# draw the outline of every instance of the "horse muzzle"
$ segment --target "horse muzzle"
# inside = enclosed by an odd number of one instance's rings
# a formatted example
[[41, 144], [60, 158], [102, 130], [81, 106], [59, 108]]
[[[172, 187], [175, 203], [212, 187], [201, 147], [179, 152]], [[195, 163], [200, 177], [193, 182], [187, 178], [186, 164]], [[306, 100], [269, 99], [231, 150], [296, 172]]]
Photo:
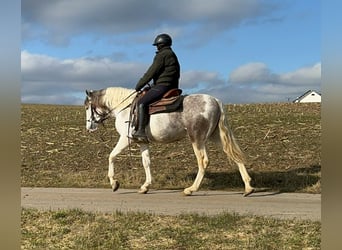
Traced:
[[88, 122], [86, 126], [86, 130], [89, 132], [93, 132], [97, 130], [98, 128], [97, 124], [95, 122], [91, 121], [89, 122]]
[[89, 128], [86, 130], [90, 133], [91, 133], [97, 130], [99, 128], [95, 127], [97, 128]]

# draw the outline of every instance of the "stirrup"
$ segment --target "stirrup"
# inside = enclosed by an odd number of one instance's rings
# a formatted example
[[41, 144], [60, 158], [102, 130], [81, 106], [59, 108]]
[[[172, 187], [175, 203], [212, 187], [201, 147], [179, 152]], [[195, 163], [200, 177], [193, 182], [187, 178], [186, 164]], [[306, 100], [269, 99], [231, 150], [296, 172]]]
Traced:
[[149, 143], [149, 141], [146, 135], [146, 137], [136, 137], [132, 136], [131, 139], [136, 142], [139, 143], [139, 142], [144, 143]]
[[138, 131], [137, 131], [133, 134], [132, 135], [131, 139], [133, 139], [135, 141], [140, 142], [144, 142], [148, 143], [148, 141], [149, 143], [148, 138], [146, 134], [137, 134]]

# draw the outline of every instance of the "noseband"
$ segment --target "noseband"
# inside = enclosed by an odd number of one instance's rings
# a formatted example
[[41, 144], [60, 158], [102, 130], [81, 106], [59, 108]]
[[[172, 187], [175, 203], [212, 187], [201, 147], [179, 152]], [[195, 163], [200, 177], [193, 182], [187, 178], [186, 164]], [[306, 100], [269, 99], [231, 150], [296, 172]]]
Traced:
[[[90, 120], [89, 118], [88, 122], [94, 122], [98, 124], [103, 124], [103, 122], [109, 118], [110, 118], [110, 116], [111, 110], [110, 110], [107, 112], [98, 112], [96, 106], [90, 102], [91, 113]], [[95, 114], [99, 116], [101, 118], [97, 120], [95, 117]]]

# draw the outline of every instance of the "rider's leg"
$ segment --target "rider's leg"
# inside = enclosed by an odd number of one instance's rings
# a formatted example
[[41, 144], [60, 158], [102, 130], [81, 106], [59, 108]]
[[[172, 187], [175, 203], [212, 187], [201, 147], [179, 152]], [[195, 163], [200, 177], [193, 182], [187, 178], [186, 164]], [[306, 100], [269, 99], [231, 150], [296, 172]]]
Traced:
[[138, 128], [136, 132], [132, 135], [134, 139], [137, 139], [143, 141], [147, 140], [147, 137], [145, 132], [145, 128], [148, 122], [148, 114], [147, 107], [149, 106], [142, 103], [140, 103], [138, 107]]
[[134, 133], [132, 134], [133, 138], [138, 140], [141, 141], [146, 141], [147, 139], [146, 132], [145, 134], [145, 129], [148, 123], [149, 117], [148, 110], [149, 104], [161, 99], [164, 94], [169, 90], [169, 86], [159, 85], [154, 85], [138, 102], [138, 130]]

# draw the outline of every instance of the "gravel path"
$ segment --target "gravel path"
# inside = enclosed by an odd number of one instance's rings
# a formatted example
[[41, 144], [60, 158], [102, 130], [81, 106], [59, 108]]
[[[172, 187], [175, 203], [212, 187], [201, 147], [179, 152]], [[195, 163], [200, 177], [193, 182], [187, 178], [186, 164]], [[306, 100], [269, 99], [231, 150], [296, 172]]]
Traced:
[[182, 190], [150, 190], [148, 194], [138, 194], [137, 190], [125, 189], [120, 189], [114, 193], [109, 189], [69, 188], [31, 188], [23, 187], [21, 190], [21, 201], [22, 207], [29, 208], [35, 208], [45, 210], [50, 210], [78, 208], [86, 211], [110, 213], [114, 211], [123, 211], [121, 212], [136, 211], [148, 212], [156, 214], [175, 215], [183, 213], [190, 213], [195, 212], [200, 214], [213, 215], [224, 211], [233, 213], [233, 212], [244, 215], [248, 214], [264, 216], [269, 216], [282, 219], [293, 219], [321, 221], [321, 194], [315, 194], [283, 193], [259, 192], [255, 193], [247, 197], [243, 197], [241, 193], [237, 192], [215, 191], [200, 191], [195, 193], [191, 196], [186, 196], [182, 195]]

